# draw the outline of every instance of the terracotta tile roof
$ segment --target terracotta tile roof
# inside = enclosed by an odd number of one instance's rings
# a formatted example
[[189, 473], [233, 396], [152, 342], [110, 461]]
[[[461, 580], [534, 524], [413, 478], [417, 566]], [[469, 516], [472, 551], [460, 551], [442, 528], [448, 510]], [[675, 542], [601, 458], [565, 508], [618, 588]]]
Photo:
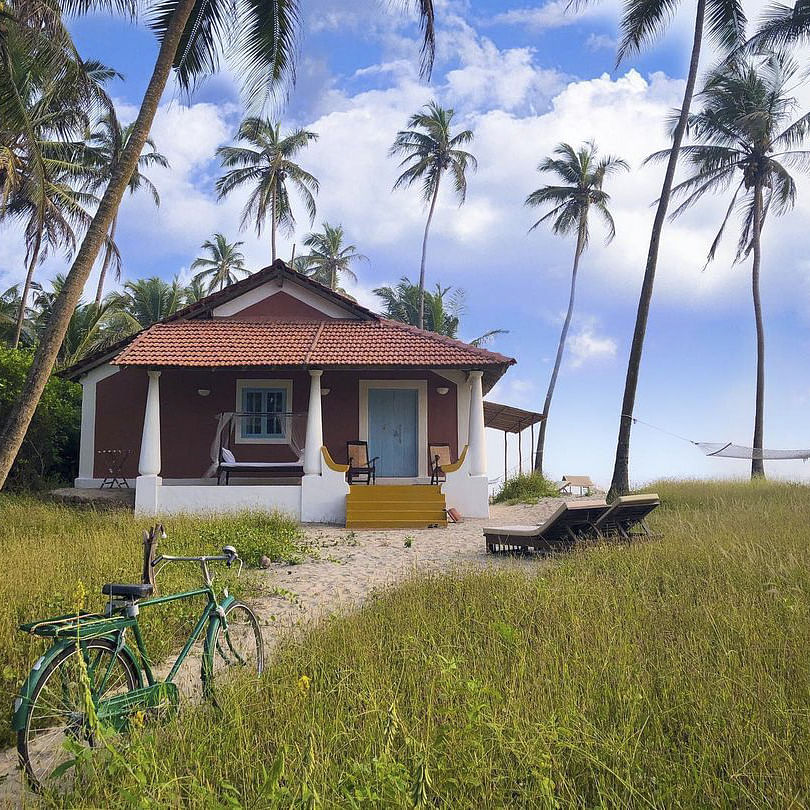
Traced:
[[475, 368], [502, 366], [501, 373], [515, 361], [511, 358], [393, 321], [386, 320], [276, 321], [241, 321], [230, 319], [182, 320], [155, 324], [141, 333], [114, 358], [113, 364], [136, 366], [196, 366], [200, 367], [305, 365], [329, 367], [406, 366], [416, 367]]

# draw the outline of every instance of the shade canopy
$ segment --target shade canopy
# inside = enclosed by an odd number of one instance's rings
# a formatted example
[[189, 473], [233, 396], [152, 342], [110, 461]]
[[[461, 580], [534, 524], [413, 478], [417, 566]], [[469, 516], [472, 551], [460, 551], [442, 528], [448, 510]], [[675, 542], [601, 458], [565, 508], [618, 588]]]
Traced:
[[541, 413], [533, 412], [510, 406], [487, 401], [483, 401], [485, 427], [518, 434], [529, 427], [542, 421], [543, 417]]

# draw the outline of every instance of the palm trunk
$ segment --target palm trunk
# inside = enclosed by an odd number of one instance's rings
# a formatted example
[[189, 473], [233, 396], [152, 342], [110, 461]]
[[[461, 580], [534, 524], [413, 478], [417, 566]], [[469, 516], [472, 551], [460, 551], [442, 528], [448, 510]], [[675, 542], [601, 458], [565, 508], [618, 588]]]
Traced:
[[276, 193], [275, 186], [272, 193], [271, 202], [271, 259], [273, 263], [275, 263], [277, 254], [276, 251]]
[[549, 412], [564, 351], [574, 307], [577, 275], [580, 258], [584, 248], [585, 240], [586, 214], [582, 214], [580, 223], [572, 272], [569, 301], [566, 317], [561, 332], [554, 366], [547, 391], [540, 425], [534, 465], [534, 470], [542, 475], [543, 469], [544, 444]]
[[419, 286], [419, 302], [418, 325], [420, 329], [424, 329], [424, 311], [425, 289], [426, 259], [426, 252], [429, 230], [434, 212], [439, 190], [441, 175], [439, 173], [437, 179], [425, 228], [423, 240], [420, 271]]
[[181, 37], [195, 4], [195, 0], [179, 0], [167, 29], [133, 129], [87, 231], [62, 288], [54, 303], [50, 320], [42, 336], [22, 390], [11, 411], [0, 436], [0, 488], [4, 485], [53, 368], [71, 318], [93, 266], [120, 204], [147, 138], [168, 79]]
[[613, 475], [608, 496], [610, 500], [629, 491], [629, 443], [640, 367], [657, 265], [660, 240], [669, 204], [679, 152], [685, 132], [697, 77], [704, 26], [706, 0], [698, 0], [697, 4], [694, 36], [688, 76], [679, 118], [674, 134], [662, 190], [655, 215], [629, 358], [622, 407]]
[[22, 328], [24, 323], [28, 297], [35, 269], [40, 253], [42, 237], [42, 230], [40, 229], [37, 233], [34, 246], [29, 264], [27, 269], [27, 273], [22, 292], [12, 344], [12, 348], [16, 349], [20, 343]]
[[764, 463], [762, 457], [764, 422], [765, 353], [765, 341], [759, 284], [760, 279], [762, 211], [763, 203], [761, 182], [757, 179], [754, 189], [755, 198], [754, 202], [752, 242], [753, 246], [752, 288], [756, 328], [757, 352], [755, 415], [753, 442], [753, 455], [751, 469], [751, 479], [765, 478]]
[[97, 289], [95, 301], [96, 305], [100, 305], [103, 295], [103, 290], [107, 273], [112, 255], [112, 244], [114, 241], [117, 223], [117, 213], [113, 219], [109, 234], [109, 241], [105, 251], [105, 255], [100, 274]]

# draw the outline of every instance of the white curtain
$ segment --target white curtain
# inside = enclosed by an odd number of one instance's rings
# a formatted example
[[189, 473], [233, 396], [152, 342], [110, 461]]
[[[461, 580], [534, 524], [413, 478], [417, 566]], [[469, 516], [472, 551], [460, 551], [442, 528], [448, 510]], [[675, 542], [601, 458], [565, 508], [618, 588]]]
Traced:
[[[205, 473], [205, 477], [213, 477], [216, 473], [220, 459], [220, 451], [223, 435], [227, 435], [236, 428], [240, 417], [248, 415], [255, 416], [255, 414], [243, 414], [236, 412], [225, 412], [217, 415], [217, 425], [209, 453], [211, 464]], [[287, 413], [279, 415], [284, 424], [284, 431], [287, 443], [300, 462], [303, 457], [306, 432], [307, 413]]]

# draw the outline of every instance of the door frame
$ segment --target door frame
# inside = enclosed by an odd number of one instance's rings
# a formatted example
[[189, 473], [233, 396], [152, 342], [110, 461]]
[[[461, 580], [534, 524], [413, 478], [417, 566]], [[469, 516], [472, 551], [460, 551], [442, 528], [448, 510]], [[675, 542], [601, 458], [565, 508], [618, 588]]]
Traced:
[[[369, 423], [368, 402], [368, 394], [370, 389], [404, 389], [417, 390], [418, 394], [417, 444], [418, 478], [428, 478], [427, 454], [428, 450], [428, 430], [427, 381], [423, 379], [407, 380], [403, 379], [391, 380], [360, 379], [359, 384], [359, 440], [368, 441], [368, 427]], [[391, 480], [411, 482], [412, 478], [405, 477]]]

